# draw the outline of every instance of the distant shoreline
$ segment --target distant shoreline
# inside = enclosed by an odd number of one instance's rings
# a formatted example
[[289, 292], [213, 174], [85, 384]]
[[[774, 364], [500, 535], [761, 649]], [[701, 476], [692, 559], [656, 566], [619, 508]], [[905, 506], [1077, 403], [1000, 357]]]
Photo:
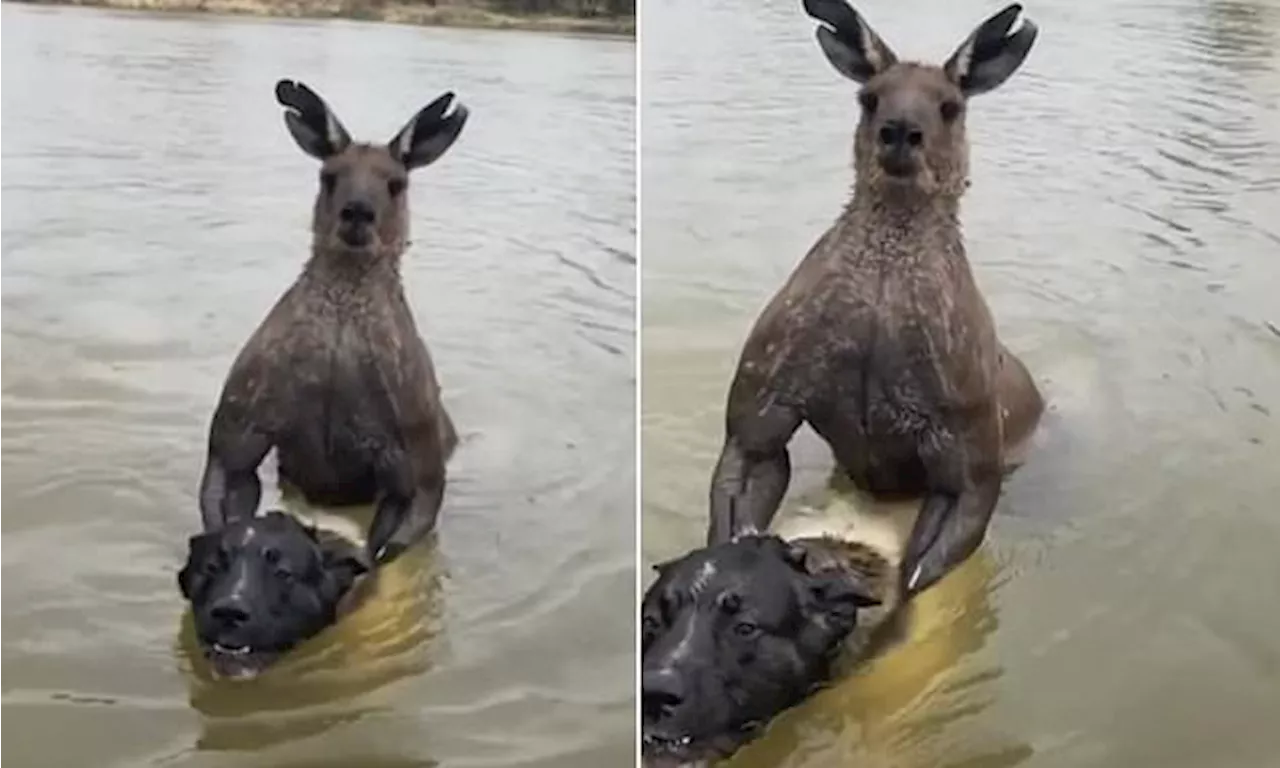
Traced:
[[93, 7], [105, 9], [289, 18], [335, 18], [426, 26], [498, 29], [607, 35], [635, 39], [635, 17], [578, 17], [559, 15], [527, 15], [505, 14], [478, 7], [442, 3], [434, 7], [422, 3], [396, 0], [10, 0], [28, 5]]

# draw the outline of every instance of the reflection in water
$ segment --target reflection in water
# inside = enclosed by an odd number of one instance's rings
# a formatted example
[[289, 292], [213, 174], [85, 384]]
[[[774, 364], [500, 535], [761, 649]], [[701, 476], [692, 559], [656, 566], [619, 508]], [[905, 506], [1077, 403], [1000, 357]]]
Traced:
[[[188, 686], [191, 706], [201, 714], [201, 730], [196, 747], [205, 750], [254, 750], [321, 733], [336, 724], [353, 722], [382, 707], [368, 701], [368, 695], [391, 683], [428, 671], [433, 652], [444, 639], [441, 555], [434, 534], [423, 545], [414, 547], [357, 587], [356, 604], [333, 626], [289, 653], [257, 678], [246, 682], [214, 679], [197, 645], [189, 605], [182, 615], [176, 651]], [[372, 506], [335, 513], [305, 509], [300, 500], [287, 498], [284, 505], [295, 515], [313, 519], [345, 514], [343, 530], [365, 531], [373, 516]]]

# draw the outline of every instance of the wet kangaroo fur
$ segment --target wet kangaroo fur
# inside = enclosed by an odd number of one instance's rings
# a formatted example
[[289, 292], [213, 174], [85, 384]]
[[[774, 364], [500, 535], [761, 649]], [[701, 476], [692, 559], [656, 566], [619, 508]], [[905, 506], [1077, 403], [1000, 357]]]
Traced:
[[965, 116], [970, 98], [998, 87], [1023, 63], [1038, 32], [1030, 20], [1011, 32], [1023, 9], [1014, 3], [979, 25], [941, 67], [901, 61], [855, 10], [840, 0], [804, 0], [805, 11], [821, 23], [816, 33], [820, 48], [836, 70], [859, 85], [860, 118], [854, 138], [855, 184], [850, 201], [762, 312], [745, 343], [726, 403], [726, 440], [712, 479], [709, 544], [768, 529], [791, 478], [787, 444], [800, 425], [807, 422], [829, 445], [838, 464], [860, 488], [878, 497], [920, 496], [923, 500], [901, 564], [902, 593], [906, 598], [930, 586], [965, 559], [981, 544], [1014, 452], [1036, 429], [1044, 403], [1024, 364], [999, 342], [993, 320], [968, 264], [959, 219], [959, 201], [969, 182]]
[[444, 494], [447, 464], [458, 438], [442, 402], [432, 359], [418, 332], [403, 290], [399, 264], [409, 239], [408, 173], [436, 161], [452, 146], [469, 115], [452, 93], [444, 93], [421, 110], [385, 145], [355, 143], [324, 100], [304, 84], [282, 79], [274, 89], [289, 131], [301, 150], [322, 163], [314, 209], [311, 256], [294, 284], [284, 293], [238, 355], [228, 375], [209, 430], [207, 459], [199, 495], [204, 530], [216, 530], [254, 515], [262, 492], [257, 470], [270, 448], [276, 448], [280, 480], [298, 489], [309, 503], [323, 505], [376, 504], [367, 544], [369, 558], [385, 563], [432, 531]]

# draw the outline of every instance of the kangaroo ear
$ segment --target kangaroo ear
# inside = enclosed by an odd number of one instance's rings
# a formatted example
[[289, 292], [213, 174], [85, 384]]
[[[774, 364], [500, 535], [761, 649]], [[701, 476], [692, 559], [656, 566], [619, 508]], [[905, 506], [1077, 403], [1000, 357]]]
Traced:
[[[452, 92], [446, 92], [418, 112], [388, 143], [389, 151], [410, 170], [426, 166], [440, 158], [454, 143], [468, 119], [469, 110], [457, 100]], [[449, 113], [450, 105], [455, 108]]]
[[1021, 28], [1012, 34], [1008, 33], [1022, 13], [1022, 6], [1016, 3], [1008, 6], [979, 25], [944, 64], [944, 70], [950, 79], [958, 85], [967, 98], [995, 89], [1007, 80], [1025, 60], [1037, 35], [1037, 26], [1025, 18]]
[[841, 74], [858, 83], [864, 83], [897, 62], [896, 55], [855, 10], [842, 0], [804, 0], [805, 13], [825, 24], [817, 29], [816, 36], [820, 47], [830, 62]]
[[351, 138], [334, 113], [318, 95], [302, 82], [281, 80], [275, 86], [276, 98], [279, 104], [287, 108], [284, 116], [287, 128], [297, 144], [307, 154], [317, 159], [323, 160], [344, 150], [351, 142]]

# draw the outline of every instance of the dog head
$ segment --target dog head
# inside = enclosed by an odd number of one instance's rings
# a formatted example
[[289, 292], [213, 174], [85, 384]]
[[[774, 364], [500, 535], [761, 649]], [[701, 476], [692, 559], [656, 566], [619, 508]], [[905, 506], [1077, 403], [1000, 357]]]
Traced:
[[657, 567], [660, 575], [642, 599], [642, 675], [643, 753], [649, 762], [678, 764], [728, 754], [751, 738], [760, 725], [797, 703], [825, 679], [842, 641], [855, 628], [857, 609], [880, 603], [858, 579], [839, 569], [810, 573], [805, 566], [805, 550], [773, 536], [749, 536], [698, 550]]
[[283, 512], [271, 512], [191, 537], [187, 561], [178, 576], [179, 589], [192, 606], [197, 638], [216, 675], [240, 680], [255, 677], [285, 652], [335, 622], [340, 602], [369, 567], [362, 548], [339, 537], [313, 531]]

